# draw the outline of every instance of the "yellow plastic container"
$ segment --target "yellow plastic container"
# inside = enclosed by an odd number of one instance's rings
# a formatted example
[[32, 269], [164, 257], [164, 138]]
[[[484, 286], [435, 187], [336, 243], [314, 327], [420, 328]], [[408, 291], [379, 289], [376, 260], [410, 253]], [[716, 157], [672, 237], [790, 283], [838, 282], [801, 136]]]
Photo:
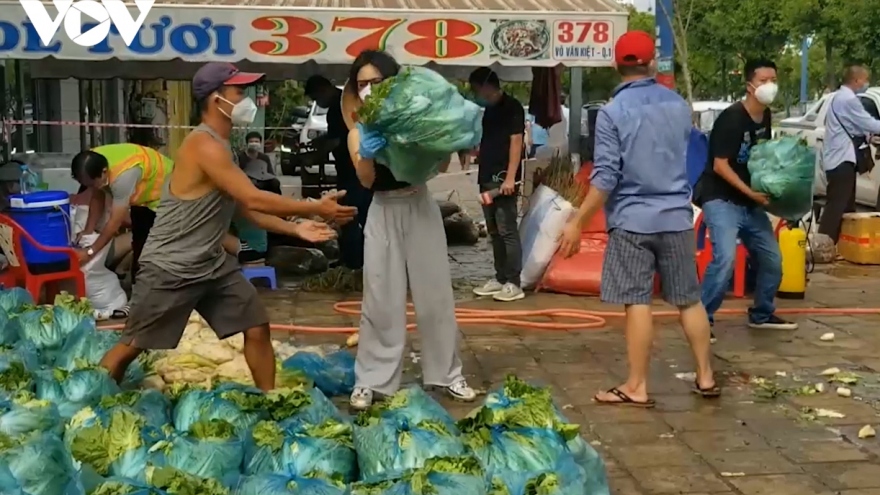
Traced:
[[782, 279], [776, 297], [787, 299], [804, 299], [807, 282], [806, 257], [807, 235], [804, 229], [783, 227], [779, 233], [779, 246], [782, 259]]
[[870, 213], [847, 213], [843, 217], [841, 232], [837, 247], [840, 255], [847, 261], [858, 264], [875, 265], [880, 265], [880, 213], [872, 212]]

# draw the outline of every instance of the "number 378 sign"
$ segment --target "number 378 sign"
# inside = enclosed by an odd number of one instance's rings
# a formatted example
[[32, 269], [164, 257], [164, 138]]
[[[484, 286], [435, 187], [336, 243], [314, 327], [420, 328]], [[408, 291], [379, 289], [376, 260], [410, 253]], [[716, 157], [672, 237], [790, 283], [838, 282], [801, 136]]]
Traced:
[[605, 21], [555, 21], [554, 26], [554, 48], [553, 58], [559, 60], [578, 60], [611, 61], [613, 57], [613, 28], [612, 23]]

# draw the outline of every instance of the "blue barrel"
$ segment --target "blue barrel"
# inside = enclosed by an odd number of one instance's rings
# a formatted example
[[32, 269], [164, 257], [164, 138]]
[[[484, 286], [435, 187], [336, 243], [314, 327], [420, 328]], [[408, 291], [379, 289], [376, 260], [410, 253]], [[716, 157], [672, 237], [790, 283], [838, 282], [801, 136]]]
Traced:
[[[41, 191], [25, 194], [16, 194], [9, 197], [10, 210], [8, 215], [34, 238], [36, 242], [47, 247], [71, 247], [70, 203], [69, 194], [63, 191]], [[39, 250], [28, 241], [24, 241], [22, 247], [24, 258], [28, 265], [36, 265], [69, 261], [65, 254], [48, 253]]]

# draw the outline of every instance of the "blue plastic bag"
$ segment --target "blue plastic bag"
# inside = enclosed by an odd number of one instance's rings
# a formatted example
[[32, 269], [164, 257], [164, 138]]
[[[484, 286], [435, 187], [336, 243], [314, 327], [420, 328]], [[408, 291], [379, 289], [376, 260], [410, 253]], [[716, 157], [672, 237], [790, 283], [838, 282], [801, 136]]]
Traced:
[[40, 354], [41, 362], [48, 365], [53, 365], [67, 337], [79, 326], [94, 327], [94, 320], [82, 316], [60, 307], [43, 306], [37, 309], [24, 312], [17, 317], [18, 329], [21, 339], [34, 345]]
[[423, 184], [438, 173], [440, 164], [449, 160], [452, 153], [475, 148], [480, 142], [482, 135], [482, 110], [475, 104], [465, 99], [456, 87], [435, 71], [421, 67], [405, 67], [398, 75], [372, 86], [372, 91], [358, 111], [358, 118], [368, 132], [376, 131], [386, 138], [387, 146], [376, 155], [377, 161], [388, 166], [396, 179], [413, 184]]
[[469, 455], [459, 457], [438, 457], [426, 460], [423, 468], [408, 472], [398, 479], [375, 482], [360, 482], [352, 485], [352, 495], [487, 495], [487, 482], [484, 471], [477, 460]]
[[161, 442], [153, 449], [157, 455], [154, 459], [154, 464], [170, 466], [195, 476], [221, 480], [233, 473], [239, 473], [243, 458], [243, 443], [237, 435], [234, 426], [224, 420], [216, 420], [200, 421], [192, 424], [188, 432], [180, 432], [165, 442]]
[[357, 465], [352, 440], [352, 428], [350, 424], [330, 419], [322, 424], [316, 425], [299, 422], [284, 428], [278, 423], [269, 421], [258, 422], [245, 442], [244, 470], [245, 475], [255, 475], [269, 473], [284, 473], [295, 476], [306, 476], [317, 473], [347, 482], [354, 481], [357, 473]]
[[367, 417], [401, 420], [405, 420], [411, 423], [418, 423], [426, 420], [439, 422], [443, 424], [451, 431], [457, 434], [456, 423], [450, 414], [434, 399], [418, 387], [409, 387], [401, 390], [385, 400], [375, 403], [367, 410], [358, 415], [362, 422]]
[[30, 306], [34, 305], [34, 300], [28, 291], [19, 287], [15, 287], [15, 288], [0, 290], [0, 310], [8, 315], [18, 314], [24, 310], [26, 306]]
[[167, 397], [157, 390], [132, 390], [102, 397], [99, 402], [98, 407], [102, 409], [111, 409], [115, 407], [126, 407], [140, 414], [145, 418], [147, 425], [160, 429], [171, 423], [170, 406], [170, 402]]
[[36, 388], [37, 398], [51, 401], [57, 405], [59, 412], [64, 419], [68, 419], [85, 407], [97, 405], [103, 396], [120, 393], [119, 387], [104, 368], [97, 367], [93, 368], [86, 368], [69, 371], [59, 369], [49, 370], [43, 370], [37, 373]]
[[181, 395], [174, 408], [172, 417], [175, 428], [180, 431], [187, 432], [196, 422], [218, 419], [229, 423], [234, 426], [238, 435], [244, 435], [259, 421], [267, 417], [265, 394], [257, 388], [235, 384], [223, 384], [210, 391], [195, 389], [190, 390]]
[[423, 420], [419, 422], [411, 422], [404, 418], [387, 419], [358, 417], [354, 432], [354, 443], [362, 481], [378, 481], [396, 478], [413, 469], [421, 468], [428, 459], [435, 457], [463, 456], [465, 452], [465, 446], [455, 430], [449, 429], [443, 422], [436, 420]]
[[4, 368], [9, 363], [14, 362], [18, 362], [24, 365], [25, 369], [32, 371], [39, 369], [40, 366], [38, 353], [35, 347], [30, 343], [20, 341], [11, 345], [0, 345], [0, 369]]
[[[29, 435], [12, 440], [4, 436], [0, 438], [0, 466], [7, 466], [17, 486], [12, 485], [7, 492], [7, 486], [0, 484], [0, 494], [13, 493], [19, 488], [27, 495], [83, 495], [84, 491], [79, 478], [79, 474], [61, 440], [55, 434], [46, 433], [34, 435]], [[5, 482], [11, 485], [12, 481], [7, 478]]]
[[166, 491], [170, 495], [230, 495], [229, 487], [239, 479], [240, 475], [236, 473], [230, 473], [222, 479], [204, 478], [198, 477], [169, 466], [150, 466], [146, 468], [145, 478], [150, 486]]
[[349, 495], [350, 493], [347, 487], [343, 484], [320, 478], [305, 478], [282, 474], [267, 473], [259, 475], [242, 477], [232, 493], [234, 495]]
[[150, 459], [150, 449], [164, 438], [164, 434], [158, 429], [148, 426], [145, 418], [131, 409], [120, 406], [108, 411], [88, 407], [81, 410], [71, 419], [64, 436], [64, 440], [74, 458], [82, 464], [85, 479], [95, 479], [99, 477], [114, 476], [143, 481], [144, 472]]
[[[103, 357], [119, 340], [121, 334], [118, 332], [99, 330], [87, 323], [77, 326], [67, 337], [61, 349], [57, 354], [54, 364], [58, 368], [70, 370], [85, 366], [95, 366], [99, 365]], [[132, 388], [140, 384], [145, 375], [142, 362], [140, 358], [130, 364], [127, 369], [123, 381], [123, 387]]]
[[103, 481], [88, 492], [88, 495], [118, 495], [122, 493], [126, 495], [168, 495], [164, 491], [133, 480], [121, 478], [110, 478]]
[[312, 381], [316, 387], [328, 397], [347, 395], [353, 390], [355, 379], [354, 372], [355, 358], [352, 353], [342, 350], [330, 354], [325, 357], [309, 352], [298, 352], [283, 362], [283, 368], [301, 372]]
[[813, 186], [815, 175], [816, 154], [814, 149], [806, 144], [801, 138], [790, 136], [783, 136], [776, 139], [759, 143], [751, 149], [747, 165], [751, 176], [751, 189], [769, 195], [770, 203], [765, 207], [768, 212], [785, 220], [795, 221], [799, 220], [811, 211], [813, 204]]
[[[549, 495], [587, 495], [591, 492], [586, 491], [586, 476], [583, 471], [570, 456], [563, 456], [553, 470], [538, 472], [510, 471], [494, 473], [491, 480], [491, 495], [530, 495], [534, 494]], [[604, 493], [609, 494], [607, 488]]]
[[49, 432], [61, 434], [64, 428], [64, 424], [55, 405], [48, 401], [37, 400], [31, 392], [20, 392], [7, 399], [0, 401], [0, 434], [14, 437], [35, 432]]

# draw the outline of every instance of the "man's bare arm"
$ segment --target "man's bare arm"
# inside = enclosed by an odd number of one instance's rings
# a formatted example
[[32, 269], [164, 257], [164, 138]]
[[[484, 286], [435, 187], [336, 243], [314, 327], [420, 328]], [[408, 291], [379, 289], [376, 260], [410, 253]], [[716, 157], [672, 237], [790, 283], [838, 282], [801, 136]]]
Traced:
[[241, 168], [235, 165], [228, 150], [212, 139], [204, 139], [199, 143], [200, 155], [198, 161], [201, 171], [206, 174], [216, 187], [231, 197], [239, 204], [246, 209], [277, 216], [310, 216], [320, 213], [318, 202], [299, 201], [280, 195], [260, 190], [255, 187]]
[[92, 188], [89, 204], [89, 210], [87, 220], [83, 232], [85, 234], [91, 234], [95, 231], [100, 220], [103, 216], [106, 206], [106, 196], [103, 190], [96, 188]]
[[350, 130], [347, 140], [350, 156], [355, 167], [357, 177], [361, 183], [366, 188], [371, 188], [375, 180], [375, 162], [371, 159], [365, 159], [360, 157], [359, 152], [360, 139], [358, 129]]
[[294, 223], [273, 215], [269, 215], [264, 213], [239, 207], [238, 212], [258, 227], [273, 233], [291, 236], [296, 235], [296, 229]]

